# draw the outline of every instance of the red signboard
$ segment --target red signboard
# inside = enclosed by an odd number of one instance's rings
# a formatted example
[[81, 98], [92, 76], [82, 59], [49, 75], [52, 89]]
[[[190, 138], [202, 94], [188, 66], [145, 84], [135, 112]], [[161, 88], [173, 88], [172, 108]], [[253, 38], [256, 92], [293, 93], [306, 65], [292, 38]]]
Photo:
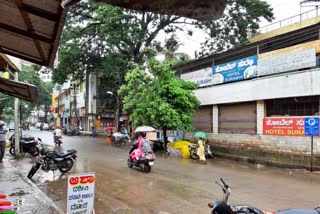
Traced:
[[299, 117], [295, 118], [264, 118], [263, 123], [263, 134], [266, 135], [272, 135], [293, 136], [305, 136], [305, 130], [304, 117]]

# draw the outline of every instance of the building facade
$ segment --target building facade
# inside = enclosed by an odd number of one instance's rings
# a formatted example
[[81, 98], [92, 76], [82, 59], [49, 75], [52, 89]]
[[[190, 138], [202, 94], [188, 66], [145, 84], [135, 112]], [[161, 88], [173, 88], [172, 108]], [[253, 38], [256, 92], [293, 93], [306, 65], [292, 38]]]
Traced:
[[[195, 130], [203, 131], [209, 133], [209, 142], [214, 148], [216, 154], [254, 162], [261, 162], [267, 164], [278, 164], [295, 167], [299, 166], [306, 167], [310, 166], [311, 149], [313, 149], [315, 166], [320, 167], [320, 140], [319, 135], [320, 89], [320, 70], [319, 63], [320, 43], [319, 36], [320, 24], [315, 24], [281, 34], [212, 56], [194, 61], [176, 68], [177, 73], [182, 79], [196, 83], [200, 87], [193, 92], [200, 101], [201, 105], [194, 116], [193, 123]], [[313, 135], [313, 148], [311, 148], [311, 135]], [[192, 133], [187, 133], [185, 137], [189, 138]]]

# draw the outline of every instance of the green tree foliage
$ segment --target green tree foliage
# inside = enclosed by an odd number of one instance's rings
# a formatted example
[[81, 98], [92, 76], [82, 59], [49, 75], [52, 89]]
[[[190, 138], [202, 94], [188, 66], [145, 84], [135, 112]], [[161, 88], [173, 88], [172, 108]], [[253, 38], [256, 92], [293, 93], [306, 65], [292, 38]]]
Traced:
[[[176, 38], [169, 36], [180, 31], [191, 36], [196, 28], [202, 30], [207, 37], [206, 41], [202, 45], [201, 52], [196, 56], [203, 56], [235, 46], [246, 41], [249, 34], [257, 33], [260, 21], [263, 17], [269, 21], [273, 19], [272, 9], [264, 0], [227, 0], [227, 7], [222, 18], [216, 21], [199, 22], [199, 21], [167, 15], [161, 15], [148, 12], [141, 12], [123, 9], [94, 1], [84, 1], [70, 8], [59, 50], [59, 67], [54, 71], [53, 76], [54, 81], [61, 84], [68, 78], [84, 78], [84, 70], [92, 71], [99, 67], [99, 71], [106, 73], [114, 74], [118, 70], [128, 70], [122, 68], [124, 60], [126, 65], [131, 61], [142, 65], [146, 59], [165, 49], [165, 45], [170, 49], [175, 43]], [[104, 66], [110, 59], [109, 54], [120, 54], [122, 59], [118, 69], [113, 69], [116, 67]], [[161, 32], [166, 34], [170, 37], [169, 44], [163, 44], [163, 39], [158, 37]]]
[[187, 131], [192, 129], [192, 118], [196, 108], [201, 104], [194, 95], [193, 92], [197, 87], [197, 85], [193, 83], [185, 81], [176, 77], [175, 72], [171, 70], [171, 65], [168, 63], [160, 63], [153, 59], [148, 62], [147, 70], [141, 66], [136, 65], [132, 71], [128, 72], [125, 78], [126, 84], [120, 88], [119, 92], [123, 97], [124, 109], [132, 112], [130, 119], [134, 120], [135, 126], [142, 125], [148, 125], [160, 128], [164, 131], [164, 139], [167, 136], [166, 131], [172, 129], [178, 129]]

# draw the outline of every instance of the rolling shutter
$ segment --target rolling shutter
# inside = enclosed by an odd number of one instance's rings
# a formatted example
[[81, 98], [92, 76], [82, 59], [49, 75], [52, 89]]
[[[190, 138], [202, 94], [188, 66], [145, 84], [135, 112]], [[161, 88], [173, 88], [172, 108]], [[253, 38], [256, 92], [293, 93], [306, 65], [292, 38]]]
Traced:
[[200, 131], [212, 133], [212, 107], [211, 105], [209, 106], [202, 106], [198, 108], [193, 118], [193, 125], [195, 129], [195, 130]]
[[245, 134], [256, 134], [256, 128], [257, 130], [256, 123], [257, 118], [256, 111], [256, 102], [247, 102], [245, 103], [227, 104], [223, 105], [219, 105], [219, 133]]

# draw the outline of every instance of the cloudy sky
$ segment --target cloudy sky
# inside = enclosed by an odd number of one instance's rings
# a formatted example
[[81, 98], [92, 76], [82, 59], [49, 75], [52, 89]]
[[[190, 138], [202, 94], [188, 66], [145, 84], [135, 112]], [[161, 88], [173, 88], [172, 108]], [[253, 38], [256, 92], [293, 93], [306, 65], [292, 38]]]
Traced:
[[[265, 0], [272, 6], [275, 18], [276, 19], [272, 22], [275, 22], [286, 19], [290, 17], [295, 16], [301, 13], [315, 9], [315, 7], [300, 7], [300, 2], [303, 0]], [[179, 35], [179, 36], [184, 44], [179, 50], [179, 52], [181, 52], [188, 53], [193, 59], [194, 57], [194, 51], [199, 50], [201, 39], [198, 38], [203, 38], [203, 35], [201, 33], [197, 33], [193, 36], [194, 37], [190, 39], [183, 35]], [[264, 20], [260, 23], [260, 27], [265, 26], [271, 24]]]

